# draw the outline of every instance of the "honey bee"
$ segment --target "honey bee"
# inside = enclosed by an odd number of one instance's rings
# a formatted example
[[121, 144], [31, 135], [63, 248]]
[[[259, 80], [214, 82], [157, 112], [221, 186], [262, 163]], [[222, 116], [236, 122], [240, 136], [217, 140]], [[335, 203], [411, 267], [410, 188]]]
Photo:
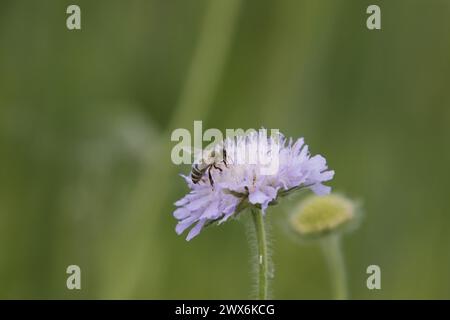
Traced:
[[190, 175], [193, 183], [196, 184], [200, 182], [206, 172], [208, 173], [208, 176], [211, 186], [214, 186], [214, 181], [211, 174], [211, 169], [216, 169], [222, 172], [222, 168], [219, 167], [220, 163], [223, 163], [227, 168], [227, 156], [226, 151], [223, 146], [221, 152], [217, 150], [217, 148], [211, 151], [207, 152], [205, 156], [203, 156], [199, 163], [195, 163], [192, 167], [191, 173]]

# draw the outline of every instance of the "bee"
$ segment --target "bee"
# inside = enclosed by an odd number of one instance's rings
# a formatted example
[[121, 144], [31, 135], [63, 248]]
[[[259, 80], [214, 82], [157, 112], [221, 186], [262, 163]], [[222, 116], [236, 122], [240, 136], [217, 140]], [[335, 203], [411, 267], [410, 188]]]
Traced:
[[205, 174], [208, 173], [209, 180], [212, 187], [214, 186], [214, 181], [211, 174], [211, 169], [216, 169], [222, 172], [222, 168], [219, 167], [220, 163], [223, 163], [227, 168], [227, 156], [226, 151], [224, 147], [222, 147], [222, 152], [218, 151], [217, 148], [207, 153], [199, 162], [200, 163], [195, 163], [192, 167], [191, 173], [190, 175], [193, 183], [195, 184], [199, 183]]

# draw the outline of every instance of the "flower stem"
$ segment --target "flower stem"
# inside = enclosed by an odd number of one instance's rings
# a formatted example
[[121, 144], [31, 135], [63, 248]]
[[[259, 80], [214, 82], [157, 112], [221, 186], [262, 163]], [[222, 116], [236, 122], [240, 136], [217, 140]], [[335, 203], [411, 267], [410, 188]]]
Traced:
[[348, 299], [347, 278], [345, 263], [341, 247], [340, 239], [339, 235], [330, 235], [322, 240], [322, 247], [328, 266], [329, 271], [331, 275], [333, 289], [333, 293], [334, 299], [339, 300], [344, 300]]
[[258, 300], [268, 300], [268, 286], [269, 262], [267, 242], [267, 234], [266, 234], [264, 218], [261, 210], [255, 208], [251, 210], [256, 233], [257, 246], [258, 280]]

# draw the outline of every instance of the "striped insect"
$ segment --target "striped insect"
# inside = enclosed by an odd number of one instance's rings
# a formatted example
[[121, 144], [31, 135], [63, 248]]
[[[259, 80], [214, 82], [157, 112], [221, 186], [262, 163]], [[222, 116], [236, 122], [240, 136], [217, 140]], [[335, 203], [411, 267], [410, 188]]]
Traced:
[[225, 148], [222, 147], [221, 152], [217, 147], [212, 150], [205, 153], [198, 163], [193, 164], [190, 176], [194, 184], [198, 184], [202, 179], [205, 174], [208, 173], [209, 183], [210, 181], [211, 186], [214, 186], [214, 181], [212, 177], [211, 170], [216, 169], [222, 172], [222, 168], [219, 168], [222, 162], [227, 168], [227, 157]]

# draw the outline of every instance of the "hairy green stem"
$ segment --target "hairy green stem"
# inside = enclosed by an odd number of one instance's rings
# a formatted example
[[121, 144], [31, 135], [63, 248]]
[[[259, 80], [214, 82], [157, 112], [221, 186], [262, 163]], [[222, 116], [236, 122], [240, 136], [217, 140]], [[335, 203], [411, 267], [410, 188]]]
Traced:
[[331, 277], [332, 284], [333, 288], [333, 295], [334, 299], [339, 300], [344, 300], [348, 299], [347, 277], [345, 263], [342, 251], [339, 235], [330, 235], [322, 240], [322, 247]]
[[263, 300], [267, 300], [268, 296], [268, 285], [269, 263], [268, 251], [267, 240], [267, 236], [265, 228], [265, 223], [263, 215], [261, 210], [255, 208], [251, 210], [256, 233], [257, 247], [258, 279], [258, 299]]

